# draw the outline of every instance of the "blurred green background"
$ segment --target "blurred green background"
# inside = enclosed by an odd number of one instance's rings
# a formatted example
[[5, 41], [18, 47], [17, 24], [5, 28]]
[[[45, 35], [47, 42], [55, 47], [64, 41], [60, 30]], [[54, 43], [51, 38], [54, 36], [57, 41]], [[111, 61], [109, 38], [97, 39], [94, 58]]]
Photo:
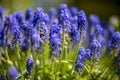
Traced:
[[74, 6], [76, 6], [79, 10], [83, 10], [85, 11], [87, 15], [92, 14], [96, 14], [102, 19], [107, 19], [105, 20], [109, 19], [110, 16], [115, 15], [119, 16], [120, 18], [120, 0], [0, 0], [0, 7], [1, 5], [4, 9], [5, 15], [8, 14], [10, 14], [14, 12], [15, 11], [22, 10], [24, 13], [25, 11], [28, 7], [31, 7], [34, 11], [35, 9], [35, 8], [39, 6], [41, 7], [47, 12], [50, 7], [54, 7], [58, 8], [61, 3], [65, 3], [68, 4], [69, 7]]

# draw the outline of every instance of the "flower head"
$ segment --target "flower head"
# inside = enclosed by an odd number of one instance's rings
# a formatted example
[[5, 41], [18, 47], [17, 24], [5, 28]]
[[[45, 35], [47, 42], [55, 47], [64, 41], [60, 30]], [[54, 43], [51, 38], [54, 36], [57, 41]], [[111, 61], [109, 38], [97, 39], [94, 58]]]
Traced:
[[101, 35], [103, 34], [103, 29], [100, 25], [96, 25], [95, 27], [95, 31], [94, 32], [98, 35], [96, 36]]
[[85, 47], [81, 47], [80, 49], [76, 60], [75, 69], [77, 71], [81, 70], [84, 65], [84, 63], [86, 58], [85, 55], [86, 57], [86, 52], [84, 48]]
[[60, 50], [61, 42], [61, 37], [60, 32], [61, 30], [59, 25], [57, 24], [53, 24], [50, 31], [50, 40], [49, 38], [50, 42], [50, 47], [51, 51], [50, 52], [50, 56], [52, 56], [52, 55], [56, 57], [59, 56], [60, 56], [61, 52]]
[[70, 13], [71, 11], [72, 16], [77, 16], [78, 10], [75, 6], [74, 6], [70, 8]]
[[43, 22], [44, 20], [44, 13], [42, 8], [38, 7], [35, 13], [34, 12], [33, 22], [33, 26], [36, 26], [39, 22]]
[[0, 8], [0, 19], [4, 18], [3, 17], [3, 10], [1, 6]]
[[74, 44], [74, 45], [78, 45], [79, 41], [80, 34], [76, 27], [76, 25], [72, 25], [70, 35], [71, 39]]
[[94, 39], [90, 44], [89, 48], [91, 51], [95, 58], [95, 59], [99, 61], [100, 57], [101, 45], [98, 41], [99, 40]]
[[33, 13], [31, 8], [28, 8], [26, 11], [25, 15], [25, 19], [28, 21], [32, 21], [32, 17]]
[[93, 55], [90, 49], [87, 49], [86, 52], [86, 59], [90, 60], [91, 62], [92, 58], [92, 54]]
[[87, 27], [86, 28], [87, 24], [86, 16], [83, 10], [82, 9], [79, 13], [78, 11], [78, 29], [80, 32], [81, 33], [85, 32]]
[[99, 18], [97, 15], [93, 14], [92, 13], [89, 17], [90, 26], [94, 26], [93, 27], [98, 24], [100, 23]]
[[8, 80], [17, 80], [18, 72], [15, 67], [11, 66], [13, 67], [10, 67], [7, 73], [8, 75]]
[[32, 72], [34, 63], [34, 61], [31, 55], [27, 60], [26, 63], [26, 68], [28, 73]]
[[52, 20], [56, 18], [56, 9], [54, 8], [50, 8], [50, 9], [48, 13], [50, 17], [51, 21]]
[[71, 16], [70, 12], [66, 4], [61, 4], [58, 11], [58, 22], [62, 24], [65, 20], [70, 20], [70, 16]]
[[117, 47], [120, 48], [120, 33], [119, 32], [116, 32], [112, 35], [111, 42], [110, 46], [111, 44], [111, 48]]

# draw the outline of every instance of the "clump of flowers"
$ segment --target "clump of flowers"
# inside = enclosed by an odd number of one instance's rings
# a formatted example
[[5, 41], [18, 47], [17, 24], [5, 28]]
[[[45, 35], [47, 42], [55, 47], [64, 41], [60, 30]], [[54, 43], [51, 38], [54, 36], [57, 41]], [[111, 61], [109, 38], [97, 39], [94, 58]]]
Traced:
[[4, 13], [2, 8], [0, 6], [0, 80], [19, 80], [17, 79], [24, 80], [74, 80], [72, 79], [77, 80], [83, 79], [88, 80], [104, 80], [102, 79], [109, 80], [113, 79], [117, 80], [119, 79], [120, 69], [120, 32], [115, 30], [114, 25], [106, 22], [108, 21], [102, 22], [101, 22], [99, 17], [95, 14], [91, 14], [88, 19], [84, 10], [80, 10], [80, 11], [74, 6], [69, 9], [69, 7], [65, 4], [61, 4], [58, 9], [58, 11], [53, 7], [49, 9], [48, 13], [45, 12], [43, 8], [39, 7], [38, 6], [34, 12], [31, 8], [28, 8], [25, 12], [25, 13], [19, 11], [12, 14], [4, 17], [3, 15]]

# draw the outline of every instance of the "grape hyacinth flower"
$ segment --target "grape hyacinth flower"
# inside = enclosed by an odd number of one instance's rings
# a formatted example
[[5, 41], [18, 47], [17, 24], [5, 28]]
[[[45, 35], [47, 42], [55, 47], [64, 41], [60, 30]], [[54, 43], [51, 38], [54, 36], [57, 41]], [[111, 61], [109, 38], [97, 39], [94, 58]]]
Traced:
[[77, 26], [73, 24], [71, 28], [70, 36], [72, 41], [74, 45], [78, 45], [79, 41], [80, 37], [79, 39], [80, 35], [80, 34], [76, 27]]
[[110, 44], [111, 49], [112, 48], [120, 48], [120, 33], [119, 32], [115, 32], [112, 36]]
[[27, 73], [31, 73], [33, 69], [34, 61], [32, 57], [33, 56], [31, 56], [27, 59], [26, 64]]
[[19, 25], [21, 27], [24, 23], [25, 22], [24, 17], [21, 11], [14, 13], [13, 17], [14, 16], [16, 18]]
[[65, 10], [67, 9], [67, 5], [65, 4], [61, 4], [58, 11], [58, 22], [62, 24], [64, 19], [65, 19]]
[[0, 19], [2, 19], [3, 15], [3, 10], [1, 6], [0, 8]]
[[78, 29], [80, 32], [80, 34], [84, 33], [86, 31], [87, 27], [87, 23], [86, 16], [83, 10], [82, 9], [79, 13], [78, 11]]
[[34, 12], [33, 21], [33, 25], [34, 27], [38, 25], [39, 23], [44, 21], [44, 13], [42, 8], [38, 7], [35, 13]]
[[2, 28], [3, 16], [3, 10], [0, 6], [0, 30]]
[[61, 4], [58, 11], [58, 23], [61, 24], [62, 28], [64, 32], [69, 33], [71, 28], [71, 16], [70, 11], [67, 6], [66, 4]]
[[29, 8], [26, 10], [25, 17], [26, 21], [28, 21], [32, 22], [33, 17], [33, 13], [31, 8]]
[[41, 40], [43, 40], [45, 43], [47, 40], [47, 36], [48, 28], [46, 24], [44, 23], [46, 22], [43, 22], [39, 23], [38, 27], [39, 26], [38, 30], [40, 30], [38, 32], [40, 36]]
[[103, 30], [101, 26], [100, 25], [96, 25], [95, 28], [94, 32], [95, 32], [97, 36], [102, 35], [103, 34]]
[[108, 34], [110, 40], [112, 36], [112, 35], [115, 31], [113, 26], [112, 25], [108, 27]]
[[22, 39], [21, 48], [22, 51], [27, 51], [29, 46], [28, 40], [25, 38]]
[[40, 35], [38, 33], [36, 28], [33, 28], [30, 36], [31, 45], [37, 50], [41, 45], [40, 44]]
[[61, 35], [60, 34], [61, 30], [60, 26], [56, 23], [54, 24], [53, 24], [50, 30], [50, 40], [49, 38], [50, 42], [50, 50], [51, 48], [50, 52], [50, 56], [56, 56], [54, 57], [60, 56], [61, 52], [60, 50], [61, 42]]
[[94, 39], [90, 44], [89, 49], [90, 49], [92, 53], [94, 58], [98, 61], [99, 61], [100, 57], [101, 48], [101, 44], [97, 41], [99, 40]]
[[48, 14], [44, 14], [44, 20], [45, 24], [49, 24], [50, 23], [50, 19]]
[[10, 67], [7, 73], [8, 79], [9, 80], [17, 80], [17, 76], [19, 75], [18, 72], [15, 67], [11, 66], [13, 67]]
[[78, 10], [75, 6], [74, 6], [70, 8], [70, 12], [73, 17], [77, 16]]
[[21, 33], [19, 29], [15, 29], [14, 33], [13, 42], [11, 42], [19, 45], [21, 44]]
[[75, 64], [75, 70], [78, 71], [79, 71], [83, 68], [85, 60], [86, 60], [86, 52], [84, 48], [85, 47], [81, 47], [78, 54]]
[[96, 25], [100, 23], [99, 17], [97, 15], [93, 14], [92, 13], [89, 17], [90, 26], [93, 27], [97, 26]]
[[4, 32], [2, 28], [0, 31], [0, 46], [4, 46], [5, 44]]
[[56, 17], [56, 9], [54, 8], [50, 8], [48, 14], [50, 18], [51, 21], [52, 19], [53, 23]]
[[92, 55], [93, 55], [90, 49], [87, 49], [86, 52], [86, 60], [87, 58], [90, 62], [92, 59]]

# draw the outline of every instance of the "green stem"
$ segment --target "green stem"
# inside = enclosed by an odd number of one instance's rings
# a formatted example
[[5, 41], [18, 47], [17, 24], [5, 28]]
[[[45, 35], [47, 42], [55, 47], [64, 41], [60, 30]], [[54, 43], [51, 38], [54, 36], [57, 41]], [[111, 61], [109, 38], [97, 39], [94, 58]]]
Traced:
[[75, 52], [75, 58], [74, 56], [73, 60], [76, 60], [78, 53], [82, 43], [82, 34], [80, 37], [80, 40], [78, 44], [77, 48]]
[[60, 57], [59, 58], [59, 71], [61, 68], [61, 60], [63, 59], [64, 55], [64, 46], [65, 42], [64, 44], [65, 41], [64, 36], [65, 38], [64, 26], [62, 28], [62, 43], [61, 52], [62, 52]]
[[7, 62], [8, 59], [9, 61], [9, 54], [8, 56], [7, 46], [5, 46], [4, 51], [5, 57]]

